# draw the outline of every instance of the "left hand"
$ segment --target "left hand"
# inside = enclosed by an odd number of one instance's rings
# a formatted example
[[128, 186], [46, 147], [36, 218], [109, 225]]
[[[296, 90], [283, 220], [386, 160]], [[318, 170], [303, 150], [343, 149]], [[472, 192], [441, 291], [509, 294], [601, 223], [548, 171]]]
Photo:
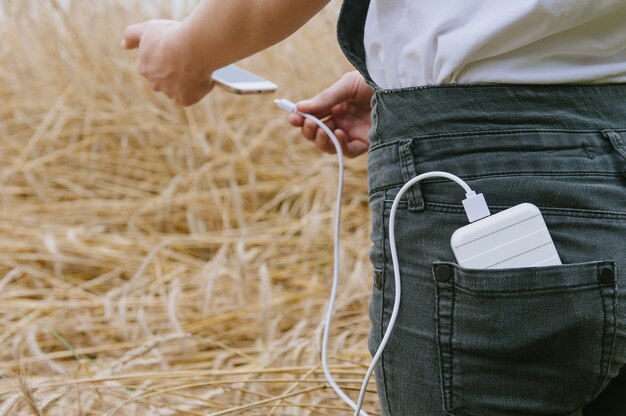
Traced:
[[163, 92], [170, 98], [184, 106], [195, 104], [211, 91], [212, 87], [211, 71], [194, 66], [194, 60], [185, 47], [185, 40], [181, 23], [173, 20], [152, 20], [144, 23], [128, 26], [125, 31], [122, 46], [128, 50], [138, 48], [138, 72], [149, 81], [153, 90]]
[[[367, 152], [370, 144], [368, 134], [372, 125], [371, 118], [371, 99], [374, 92], [357, 70], [344, 74], [335, 84], [308, 100], [297, 103], [297, 110], [311, 114], [319, 118], [326, 118], [326, 123], [336, 136], [342, 149], [344, 156], [354, 158]], [[322, 151], [332, 154], [336, 153], [335, 147], [326, 133], [313, 122], [305, 119], [297, 113], [292, 113], [289, 118], [289, 122], [295, 127], [300, 127], [304, 137], [315, 144]]]

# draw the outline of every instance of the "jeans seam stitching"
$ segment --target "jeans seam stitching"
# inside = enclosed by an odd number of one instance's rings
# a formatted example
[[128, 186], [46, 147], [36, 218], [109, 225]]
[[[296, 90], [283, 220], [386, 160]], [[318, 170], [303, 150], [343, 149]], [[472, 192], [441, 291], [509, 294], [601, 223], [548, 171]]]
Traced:
[[[595, 210], [580, 210], [568, 208], [545, 207], [539, 206], [542, 213], [552, 216], [565, 217], [572, 217], [590, 219], [588, 218], [621, 221], [626, 220], [626, 213], [597, 211]], [[439, 213], [450, 213], [454, 214], [465, 215], [463, 208], [457, 205], [440, 203], [428, 202], [425, 206], [425, 211]], [[493, 214], [511, 207], [510, 206], [498, 205], [490, 205], [490, 209]], [[408, 208], [406, 201], [400, 201], [398, 208]], [[385, 200], [384, 203], [387, 206], [391, 206], [393, 200]]]
[[[544, 215], [547, 214], [552, 216], [585, 218], [608, 219], [622, 221], [626, 219], [626, 212], [622, 213], [618, 212], [608, 212], [592, 210], [580, 210], [568, 208], [544, 207], [539, 207]], [[426, 205], [426, 211], [445, 213], [451, 213], [464, 214], [463, 208], [457, 205], [449, 204], [428, 202]], [[505, 209], [510, 208], [510, 206], [490, 205], [492, 213], [496, 213]]]
[[448, 345], [451, 362], [450, 369], [450, 384], [449, 391], [450, 395], [449, 400], [451, 410], [454, 408], [454, 396], [453, 392], [454, 386], [454, 358], [453, 341], [455, 325], [454, 324], [455, 309], [456, 303], [456, 275], [451, 286], [451, 294], [452, 298], [451, 301], [450, 324], [450, 336], [448, 341]]
[[[622, 176], [622, 172], [608, 171], [593, 171], [583, 170], [561, 171], [550, 171], [528, 170], [520, 170], [518, 171], [506, 171], [487, 173], [482, 174], [464, 175], [464, 178], [468, 180], [477, 180], [486, 178], [501, 177], [507, 177], [524, 175], [531, 176], [553, 177], [570, 176], [587, 176], [592, 175], [599, 176], [618, 177]], [[447, 181], [443, 179], [430, 178], [425, 181], [427, 183], [442, 183]]]
[[448, 343], [444, 343], [442, 332], [443, 325], [447, 323], [442, 318], [442, 298], [446, 291], [435, 281], [436, 304], [437, 308], [436, 313], [436, 326], [437, 342], [439, 353], [439, 360], [441, 383], [441, 391], [444, 407], [446, 411], [450, 411], [449, 395], [450, 397], [448, 382], [448, 378], [446, 360], [445, 356], [447, 352]]
[[455, 276], [449, 285], [451, 289], [449, 289], [451, 301], [449, 324], [450, 328], [449, 332], [449, 336], [447, 344], [448, 352], [450, 356], [448, 396], [447, 403], [449, 408], [445, 410], [452, 415], [457, 416], [476, 416], [473, 414], [460, 409], [456, 409], [455, 406], [460, 406], [455, 403], [454, 398], [454, 382], [455, 378], [454, 365], [454, 354], [453, 341], [455, 330], [454, 319], [455, 315], [457, 282]]
[[[598, 394], [603, 383], [606, 380], [612, 359], [617, 328], [616, 305], [616, 299], [618, 295], [618, 291], [615, 289], [613, 294], [607, 302], [606, 296], [602, 295], [603, 305], [603, 310], [605, 318], [605, 326], [606, 328], [607, 308], [609, 309], [608, 314], [612, 319], [612, 320], [609, 324], [611, 331], [610, 339], [606, 340], [606, 331], [603, 331], [602, 354], [603, 355], [601, 363], [601, 374], [598, 380], [594, 396]], [[608, 357], [605, 359], [604, 355], [606, 354], [605, 349], [605, 344], [608, 349]]]
[[553, 286], [549, 287], [532, 289], [533, 288], [525, 289], [497, 290], [487, 290], [473, 289], [457, 283], [456, 287], [462, 291], [469, 294], [482, 294], [505, 295], [511, 294], [512, 295], [527, 293], [535, 293], [559, 291], [571, 289], [586, 288], [596, 288], [601, 286], [596, 283], [594, 284], [588, 283], [583, 283], [575, 285], [571, 285]]
[[444, 370], [443, 355], [441, 349], [441, 329], [442, 323], [440, 311], [441, 309], [441, 290], [438, 284], [435, 284], [435, 298], [436, 302], [435, 327], [436, 341], [438, 349], [439, 357], [439, 368], [441, 387], [441, 391], [442, 397], [444, 404], [444, 408], [446, 403], [446, 386]]
[[614, 285], [614, 293], [611, 298], [612, 314], [612, 335], [610, 343], [610, 351], [609, 358], [607, 362], [606, 373], [607, 374], [610, 367], [610, 364], [613, 359], [614, 348], [615, 346], [615, 341], [617, 334], [617, 312], [619, 291], [617, 285], [617, 265], [614, 265], [614, 271], [616, 278]]
[[[618, 177], [623, 177], [623, 172], [593, 171], [556, 172], [528, 171], [516, 171], [514, 172], [498, 172], [487, 174], [467, 175], [463, 177], [465, 180], [482, 179], [486, 178], [509, 177], [512, 175], [521, 176], [519, 175], [558, 177], [575, 176], [587, 176], [591, 175], [595, 176]], [[370, 197], [379, 192], [400, 187], [404, 185], [403, 183], [396, 183], [372, 188], [369, 192]], [[423, 181], [423, 183], [442, 183], [446, 180], [430, 179]]]
[[[513, 134], [536, 133], [573, 133], [595, 135], [603, 136], [603, 130], [597, 129], [543, 129], [522, 128], [518, 129], [505, 129], [483, 130], [472, 130], [450, 133], [440, 133], [415, 136], [399, 136], [392, 139], [388, 139], [370, 147], [370, 153], [385, 147], [396, 145], [400, 142], [410, 140], [421, 140], [450, 139], [462, 137], [486, 136], [509, 135]], [[612, 129], [613, 132], [626, 132], [626, 129]], [[380, 140], [380, 136], [376, 137]]]
[[[458, 414], [454, 409], [453, 397], [454, 361], [452, 342], [454, 331], [454, 314], [455, 302], [454, 283], [444, 284], [440, 284], [433, 274], [435, 281], [435, 286], [437, 306], [436, 323], [438, 328], [437, 337], [437, 341], [439, 352], [439, 359], [441, 383], [441, 390], [444, 407], [449, 414]], [[446, 306], [443, 301], [450, 302], [450, 306]], [[445, 333], [442, 332], [445, 326]], [[441, 310], [445, 307], [445, 311]]]
[[[382, 284], [380, 322], [379, 335], [381, 341], [384, 335], [385, 290], [387, 285], [387, 239], [388, 241], [387, 227], [385, 227], [385, 214], [386, 208], [384, 202], [381, 212], [381, 222], [383, 230], [382, 246], [383, 262]], [[385, 409], [388, 415], [392, 416], [390, 405], [389, 395], [387, 387], [387, 373], [385, 370], [385, 355], [383, 350], [380, 359], [380, 366], [382, 373], [383, 386], [382, 386], [385, 399]]]
[[603, 379], [605, 378], [604, 374], [605, 370], [605, 349], [607, 326], [607, 308], [606, 301], [605, 297], [603, 293], [603, 287], [599, 284], [598, 290], [602, 303], [603, 320], [602, 335], [601, 346], [600, 369], [600, 373], [598, 377], [592, 393], [591, 399], [597, 394], [602, 384]]

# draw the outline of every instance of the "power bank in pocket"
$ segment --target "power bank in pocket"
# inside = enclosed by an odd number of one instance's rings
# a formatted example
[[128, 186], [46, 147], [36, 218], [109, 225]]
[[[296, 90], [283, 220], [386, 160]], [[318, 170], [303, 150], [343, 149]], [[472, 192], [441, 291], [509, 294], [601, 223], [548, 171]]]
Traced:
[[458, 264], [463, 267], [477, 269], [496, 269], [560, 265], [561, 261], [540, 211], [535, 205], [528, 203], [523, 203], [465, 226], [455, 231], [451, 238], [451, 245]]

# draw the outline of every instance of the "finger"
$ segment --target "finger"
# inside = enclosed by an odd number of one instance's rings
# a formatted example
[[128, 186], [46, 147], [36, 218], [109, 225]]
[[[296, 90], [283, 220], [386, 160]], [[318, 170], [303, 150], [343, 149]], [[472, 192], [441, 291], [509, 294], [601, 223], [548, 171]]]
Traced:
[[298, 110], [307, 113], [319, 115], [329, 113], [332, 107], [350, 98], [354, 95], [355, 81], [353, 74], [346, 74], [339, 79], [336, 83], [321, 92], [309, 100], [301, 101], [297, 105]]
[[305, 119], [300, 115], [295, 113], [291, 113], [289, 116], [288, 120], [291, 125], [295, 127], [302, 127]]
[[346, 132], [340, 129], [334, 131], [336, 136], [342, 147], [345, 156], [349, 158], [354, 158], [368, 151], [369, 148], [369, 144], [359, 140], [354, 140], [350, 141], [348, 136]]
[[327, 153], [332, 154], [336, 154], [336, 149], [330, 138], [328, 136], [321, 128], [317, 132], [314, 142], [317, 147], [321, 150]]
[[318, 127], [316, 123], [312, 121], [307, 119], [304, 123], [302, 127], [302, 134], [306, 139], [310, 140], [314, 140], [316, 136], [318, 129]]
[[124, 37], [122, 43], [123, 47], [127, 49], [134, 49], [139, 47], [141, 39], [145, 30], [145, 23], [140, 23], [142, 24], [137, 24], [131, 25], [126, 28], [124, 32]]
[[[349, 139], [347, 135], [343, 130], [339, 129], [334, 130], [333, 128], [333, 133], [338, 142], [344, 156], [349, 157], [350, 157], [349, 153], [348, 152], [348, 143]], [[330, 138], [329, 140], [335, 149], [337, 149], [336, 148], [334, 144]]]
[[330, 130], [334, 132], [334, 131], [337, 127], [337, 124], [335, 120], [331, 117], [331, 118], [326, 119], [326, 121], [324, 122]]

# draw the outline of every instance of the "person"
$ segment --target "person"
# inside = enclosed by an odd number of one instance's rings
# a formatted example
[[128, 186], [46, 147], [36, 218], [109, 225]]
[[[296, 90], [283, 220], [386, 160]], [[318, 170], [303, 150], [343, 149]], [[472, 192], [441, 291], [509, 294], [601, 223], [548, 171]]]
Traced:
[[[564, 265], [490, 270], [465, 269], [456, 264], [448, 241], [454, 231], [467, 223], [459, 203], [463, 196], [457, 186], [441, 180], [429, 180], [413, 187], [401, 203], [396, 219], [396, 237], [403, 285], [402, 304], [395, 329], [375, 373], [382, 414], [430, 416], [451, 415], [478, 416], [522, 415], [613, 416], [626, 415], [626, 308], [622, 299], [626, 292], [626, 80], [626, 6], [622, 0], [521, 0], [506, 3], [498, 0], [420, 2], [413, 0], [345, 0], [338, 24], [339, 43], [357, 71], [346, 74], [338, 82], [309, 100], [298, 103], [298, 109], [326, 119], [348, 157], [368, 153], [368, 181], [373, 222], [371, 256], [374, 272], [369, 347], [374, 352], [380, 341], [395, 298], [387, 232], [390, 205], [401, 186], [415, 175], [432, 170], [450, 171], [484, 194], [494, 213], [526, 201], [540, 207]], [[154, 87], [185, 106], [195, 103], [211, 90], [210, 74], [216, 69], [272, 45], [293, 32], [324, 7], [327, 0], [276, 0], [263, 2], [204, 0], [185, 22], [152, 21], [128, 27], [123, 38], [125, 48], [139, 48], [139, 71]], [[335, 152], [327, 136], [313, 124], [292, 113], [288, 121], [325, 153]]]

